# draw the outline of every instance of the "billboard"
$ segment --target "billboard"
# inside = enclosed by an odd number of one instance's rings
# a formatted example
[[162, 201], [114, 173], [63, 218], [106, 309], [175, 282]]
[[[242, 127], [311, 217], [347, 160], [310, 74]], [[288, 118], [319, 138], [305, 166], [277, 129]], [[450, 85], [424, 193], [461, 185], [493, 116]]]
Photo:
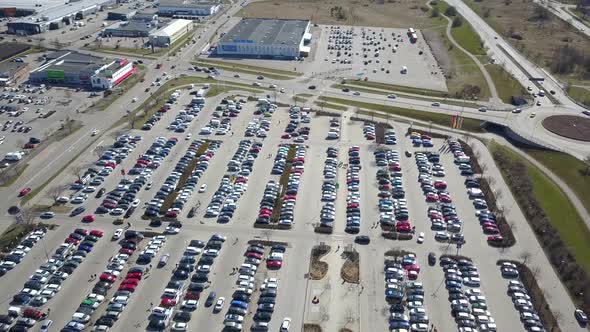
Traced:
[[47, 70], [46, 73], [47, 75], [47, 79], [54, 80], [63, 80], [65, 79], [65, 75], [63, 70]]

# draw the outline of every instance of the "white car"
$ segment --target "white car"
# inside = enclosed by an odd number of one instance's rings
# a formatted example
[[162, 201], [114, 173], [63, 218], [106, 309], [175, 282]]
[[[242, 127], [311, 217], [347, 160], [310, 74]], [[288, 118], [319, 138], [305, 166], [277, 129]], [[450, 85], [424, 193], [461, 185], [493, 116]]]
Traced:
[[204, 184], [200, 187], [199, 192], [200, 193], [206, 192], [205, 191], [207, 187], [207, 184]]
[[123, 229], [116, 229], [112, 237], [112, 240], [118, 240], [121, 236], [123, 232]]
[[288, 317], [286, 317], [281, 324], [280, 328], [280, 332], [288, 332], [290, 328], [292, 319]]
[[219, 297], [214, 307], [214, 311], [217, 312], [221, 311], [223, 307], [225, 300], [225, 298], [223, 297]]
[[97, 129], [93, 130], [91, 133], [91, 136], [96, 136], [99, 132], [99, 130], [95, 130]]
[[178, 234], [180, 230], [179, 228], [175, 228], [175, 227], [168, 226], [167, 228], [166, 226], [165, 233], [168, 234]]
[[421, 244], [422, 243], [424, 242], [424, 236], [425, 236], [424, 232], [420, 232], [418, 237], [417, 239], [417, 243]]

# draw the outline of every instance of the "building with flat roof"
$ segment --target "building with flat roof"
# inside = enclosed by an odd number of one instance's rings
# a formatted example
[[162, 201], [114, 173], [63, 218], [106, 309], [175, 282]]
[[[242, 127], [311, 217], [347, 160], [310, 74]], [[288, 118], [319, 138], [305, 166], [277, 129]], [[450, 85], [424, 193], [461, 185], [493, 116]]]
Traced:
[[191, 20], [178, 19], [170, 21], [172, 22], [165, 27], [150, 34], [150, 45], [157, 47], [166, 47], [170, 45], [192, 30], [193, 28], [193, 23]]
[[132, 38], [145, 37], [149, 37], [149, 35], [157, 30], [158, 26], [155, 24], [149, 22], [137, 21], [122, 21], [114, 24], [104, 29], [101, 35], [104, 37], [127, 37]]
[[305, 20], [269, 19], [243, 19], [229, 31], [222, 36], [217, 45], [216, 52], [219, 55], [227, 55], [247, 57], [278, 58], [297, 58], [308, 53], [308, 48], [304, 45], [307, 39], [305, 37], [310, 38], [309, 32], [309, 21]]
[[27, 63], [21, 62], [17, 62], [8, 61], [0, 63], [0, 86], [5, 86], [13, 84], [17, 84], [24, 79], [28, 72], [29, 66]]
[[50, 54], [45, 57], [46, 62], [31, 72], [29, 77], [29, 81], [35, 83], [53, 85], [75, 86], [87, 88], [100, 89], [110, 89], [132, 74], [135, 70], [132, 63], [125, 58], [110, 59], [69, 51], [61, 51]]
[[30, 35], [42, 33], [48, 30], [58, 29], [66, 25], [72, 24], [74, 20], [83, 19], [89, 14], [94, 13], [104, 7], [116, 3], [116, 0], [85, 0], [71, 1], [66, 4], [62, 1], [50, 0], [2, 0], [0, 3], [0, 12], [7, 16], [28, 16], [17, 20], [13, 20], [7, 23], [8, 33], [20, 35]]
[[220, 2], [197, 1], [191, 0], [160, 0], [158, 7], [158, 14], [162, 16], [179, 17], [184, 18], [214, 15], [221, 7]]
[[120, 20], [125, 21], [129, 20], [135, 15], [137, 11], [136, 10], [128, 9], [115, 9], [113, 10], [109, 10], [107, 14], [107, 20]]

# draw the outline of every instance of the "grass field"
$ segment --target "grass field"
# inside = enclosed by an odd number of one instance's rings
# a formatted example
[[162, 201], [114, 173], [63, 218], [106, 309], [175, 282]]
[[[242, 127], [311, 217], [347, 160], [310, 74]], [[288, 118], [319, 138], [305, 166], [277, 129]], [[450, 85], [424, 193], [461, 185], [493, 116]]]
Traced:
[[303, 74], [294, 71], [290, 71], [277, 69], [258, 66], [233, 62], [229, 61], [225, 61], [206, 59], [200, 59], [197, 61], [204, 64], [207, 66], [214, 66], [216, 67], [221, 66], [234, 68], [252, 72], [258, 72], [262, 75], [268, 75], [265, 73], [269, 73], [284, 76], [300, 76]]
[[570, 97], [578, 102], [590, 107], [590, 89], [580, 87], [572, 86], [568, 86], [567, 91], [567, 92]]
[[[447, 16], [452, 20], [456, 17], [461, 18], [463, 23], [460, 27], [451, 27], [451, 33], [456, 42], [469, 52], [474, 55], [485, 55], [486, 53], [482, 46], [482, 42], [478, 34], [474, 31], [472, 27], [467, 20], [457, 13], [455, 16]], [[435, 7], [439, 9], [440, 14], [443, 15], [449, 6], [447, 2], [441, 1], [437, 1], [435, 6], [431, 2], [431, 6], [434, 8]]]
[[384, 83], [369, 81], [354, 80], [350, 80], [345, 83], [350, 86], [354, 86], [387, 90], [398, 93], [403, 92], [413, 94], [445, 98], [445, 97], [449, 97], [449, 94], [446, 92], [434, 90], [422, 89], [417, 88]]
[[321, 101], [317, 101], [315, 102], [314, 102], [318, 107], [323, 108], [327, 108], [336, 110], [341, 111], [346, 111], [348, 108], [346, 106], [334, 104], [326, 102]]
[[[359, 108], [379, 111], [423, 121], [430, 122], [434, 124], [447, 127], [451, 127], [451, 116], [447, 114], [434, 113], [432, 112], [418, 111], [409, 109], [370, 103], [354, 101], [344, 99], [328, 97], [320, 97], [319, 99], [329, 103], [341, 104]], [[480, 126], [482, 121], [470, 118], [464, 118], [463, 126], [462, 129], [466, 131], [479, 132], [483, 132], [483, 130]]]
[[577, 263], [581, 265], [587, 273], [590, 273], [590, 232], [583, 221], [577, 213], [574, 207], [561, 190], [546, 176], [537, 168], [526, 160], [508, 148], [492, 142], [489, 146], [491, 152], [498, 151], [507, 156], [513, 160], [518, 160], [526, 165], [527, 169], [527, 174], [530, 178], [533, 184], [532, 193], [541, 206], [550, 222], [558, 231], [561, 238], [569, 248], [574, 256]]
[[[465, 3], [469, 6], [491, 26], [518, 50], [530, 60], [546, 68], [550, 69], [552, 63], [555, 56], [555, 51], [561, 47], [567, 45], [578, 50], [581, 54], [585, 54], [590, 48], [590, 38], [580, 33], [568, 23], [560, 19], [550, 12], [546, 20], [537, 18], [537, 6], [533, 0], [511, 1], [485, 1], [465, 0]], [[583, 79], [583, 70], [576, 70], [572, 75], [559, 77], [564, 80], [575, 79]], [[520, 35], [521, 41], [510, 36]]]
[[294, 76], [279, 75], [264, 71], [266, 69], [261, 67], [262, 68], [258, 70], [248, 69], [244, 68], [242, 65], [238, 65], [231, 63], [213, 64], [209, 62], [199, 60], [192, 63], [198, 66], [213, 66], [218, 69], [230, 71], [240, 73], [253, 75], [255, 76], [262, 75], [269, 78], [279, 80], [286, 80], [293, 79]]
[[585, 206], [586, 210], [590, 211], [590, 175], [583, 175], [589, 167], [582, 161], [568, 154], [559, 152], [527, 149], [526, 152], [546, 167], [565, 182], [576, 194]]
[[[417, 0], [395, 1], [385, 1], [381, 3], [371, 0], [329, 0], [325, 1], [307, 0], [264, 0], [250, 3], [235, 15], [247, 18], [265, 18], [300, 19], [311, 20], [312, 23], [363, 26], [402, 28], [406, 29], [411, 26], [420, 29], [432, 26], [434, 22], [430, 21], [428, 10], [423, 1]], [[336, 16], [331, 9], [337, 7], [345, 8]]]
[[494, 82], [498, 95], [504, 103], [510, 104], [511, 100], [511, 96], [529, 96], [529, 95], [525, 88], [505, 70], [502, 66], [495, 64], [487, 64], [486, 68], [491, 77]]

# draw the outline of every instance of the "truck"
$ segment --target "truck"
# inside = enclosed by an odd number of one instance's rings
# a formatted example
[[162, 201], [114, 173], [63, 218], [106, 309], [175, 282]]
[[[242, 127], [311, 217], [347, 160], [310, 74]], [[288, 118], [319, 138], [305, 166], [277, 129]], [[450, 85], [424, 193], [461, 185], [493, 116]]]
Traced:
[[203, 89], [199, 89], [196, 94], [197, 97], [204, 97], [205, 93], [205, 90]]

